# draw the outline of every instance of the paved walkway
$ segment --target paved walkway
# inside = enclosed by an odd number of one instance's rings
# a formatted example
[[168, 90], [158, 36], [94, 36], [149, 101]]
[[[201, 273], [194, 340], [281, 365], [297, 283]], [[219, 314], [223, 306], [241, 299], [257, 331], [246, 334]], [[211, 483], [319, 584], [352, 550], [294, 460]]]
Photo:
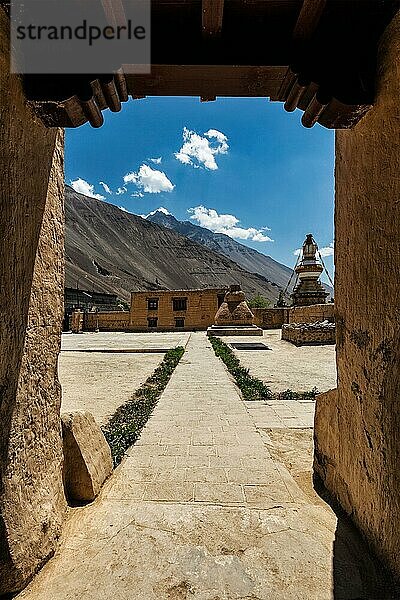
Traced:
[[[359, 568], [344, 540], [336, 531], [336, 518], [327, 505], [319, 506], [306, 496], [283, 465], [272, 458], [262, 436], [223, 365], [215, 356], [204, 333], [194, 333], [191, 337], [184, 355], [140, 439], [105, 486], [99, 498], [91, 506], [71, 510], [71, 516], [65, 528], [59, 551], [19, 598], [29, 600], [314, 600], [385, 597], [366, 594]], [[364, 571], [370, 575], [373, 571], [369, 563]]]

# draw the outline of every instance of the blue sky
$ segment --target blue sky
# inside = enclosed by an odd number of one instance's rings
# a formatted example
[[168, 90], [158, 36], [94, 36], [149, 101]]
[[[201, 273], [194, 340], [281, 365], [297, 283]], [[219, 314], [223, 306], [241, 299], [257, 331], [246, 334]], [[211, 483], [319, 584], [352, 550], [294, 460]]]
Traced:
[[[101, 129], [92, 129], [88, 124], [76, 130], [66, 130], [66, 183], [75, 182], [76, 189], [103, 196], [106, 201], [138, 214], [147, 214], [161, 205], [182, 221], [191, 218], [192, 222], [230, 234], [236, 239], [290, 266], [295, 262], [294, 250], [300, 246], [306, 233], [312, 232], [324, 254], [327, 267], [332, 273], [333, 263], [330, 246], [333, 240], [334, 178], [334, 133], [317, 125], [309, 131], [300, 124], [301, 112], [286, 113], [280, 103], [272, 103], [260, 98], [250, 99], [218, 98], [216, 102], [200, 103], [198, 98], [148, 98], [125, 103], [120, 113], [115, 114], [105, 111], [105, 123]], [[108, 193], [100, 183], [104, 182], [112, 193]], [[118, 188], [127, 190], [116, 195]], [[186, 146], [182, 137], [186, 130]], [[161, 157], [161, 162], [150, 161]]]

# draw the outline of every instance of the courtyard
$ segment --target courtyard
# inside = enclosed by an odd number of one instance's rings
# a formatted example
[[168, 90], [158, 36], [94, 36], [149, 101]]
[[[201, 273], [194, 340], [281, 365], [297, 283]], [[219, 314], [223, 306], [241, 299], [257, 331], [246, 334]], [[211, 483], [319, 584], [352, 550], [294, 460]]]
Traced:
[[[86, 334], [64, 337], [59, 363], [60, 377], [63, 388], [63, 410], [90, 410], [102, 424], [113, 407], [102, 399], [109, 397], [115, 405], [127, 398], [161, 360], [165, 349], [183, 344], [186, 350], [139, 439], [105, 485], [94, 504], [71, 509], [58, 551], [19, 598], [28, 600], [107, 599], [182, 600], [256, 600], [383, 599], [392, 597], [385, 587], [383, 575], [346, 517], [336, 515], [314, 490], [312, 480], [312, 433], [314, 400], [273, 400], [265, 402], [244, 402], [235, 383], [213, 350], [204, 332], [180, 334]], [[335, 382], [334, 347], [296, 348], [278, 338], [276, 332], [266, 331], [261, 339], [272, 349], [267, 351], [238, 351], [241, 361], [278, 391], [301, 384], [307, 390], [318, 384], [323, 389]], [[112, 357], [103, 380], [96, 373], [100, 362]], [[285, 379], [292, 363], [292, 379]], [[326, 386], [320, 375], [327, 372]]]

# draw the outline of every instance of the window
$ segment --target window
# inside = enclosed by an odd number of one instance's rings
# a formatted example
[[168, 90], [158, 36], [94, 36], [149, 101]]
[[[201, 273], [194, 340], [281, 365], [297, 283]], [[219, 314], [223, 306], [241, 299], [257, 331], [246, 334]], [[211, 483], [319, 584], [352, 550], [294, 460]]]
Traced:
[[158, 298], [151, 298], [147, 299], [147, 306], [148, 310], [158, 310]]
[[175, 318], [175, 327], [179, 328], [183, 328], [184, 326], [184, 318]]
[[173, 301], [173, 310], [176, 311], [186, 311], [187, 309], [187, 298], [174, 298]]
[[150, 317], [146, 320], [148, 320], [148, 326], [149, 328], [153, 328], [157, 327], [158, 323], [158, 318], [156, 317]]

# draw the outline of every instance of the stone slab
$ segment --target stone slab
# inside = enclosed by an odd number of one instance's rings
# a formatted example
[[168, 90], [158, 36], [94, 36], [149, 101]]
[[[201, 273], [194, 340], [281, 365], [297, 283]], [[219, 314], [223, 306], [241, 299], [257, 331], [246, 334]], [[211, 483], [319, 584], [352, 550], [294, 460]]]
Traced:
[[97, 496], [104, 482], [112, 474], [113, 466], [110, 448], [92, 414], [87, 413], [71, 413], [62, 415], [64, 465], [63, 472], [66, 495], [71, 501], [80, 502], [91, 502]]
[[263, 330], [256, 325], [248, 326], [231, 326], [213, 325], [207, 329], [207, 335], [210, 337], [214, 336], [218, 337], [233, 336], [263, 336]]

